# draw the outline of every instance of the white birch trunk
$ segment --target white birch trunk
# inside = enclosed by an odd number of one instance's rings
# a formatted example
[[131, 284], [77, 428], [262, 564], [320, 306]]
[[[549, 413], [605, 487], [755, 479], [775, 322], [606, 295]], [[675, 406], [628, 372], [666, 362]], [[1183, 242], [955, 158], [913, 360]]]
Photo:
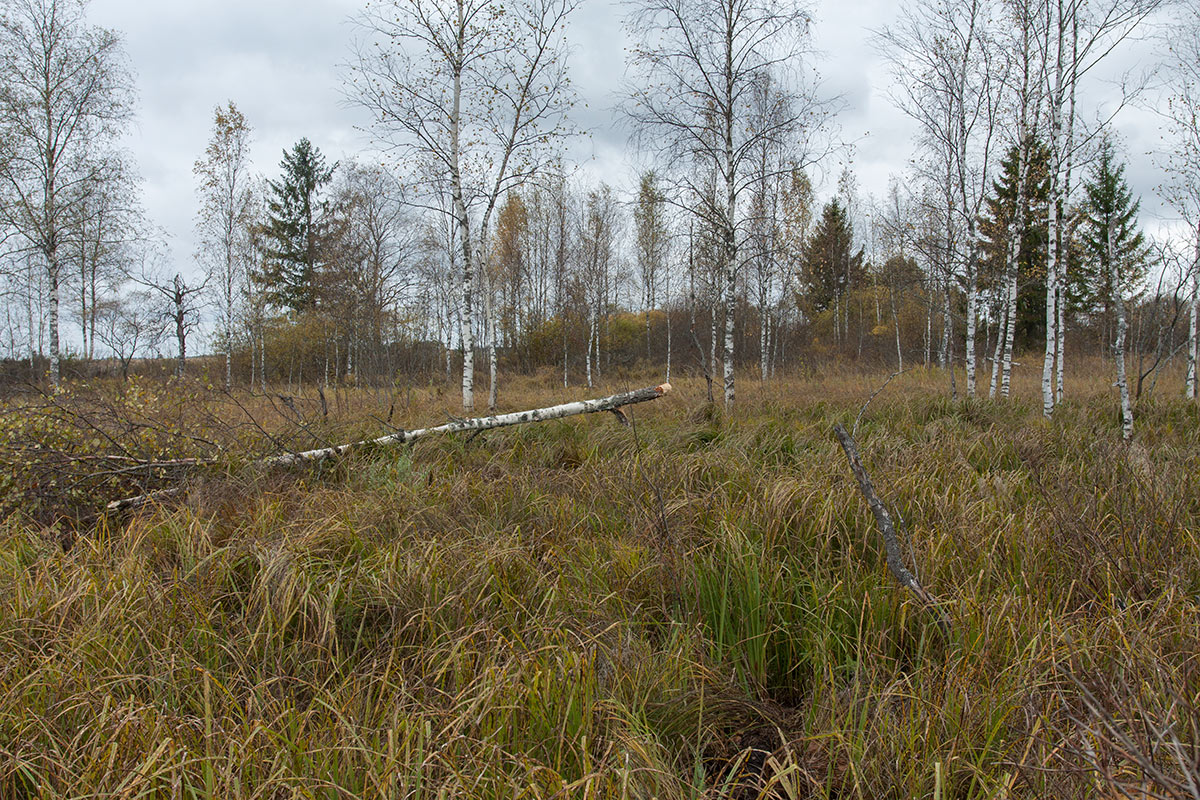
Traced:
[[840, 324], [840, 296], [836, 291], [834, 299], [835, 300], [833, 326], [835, 345], [840, 345], [840, 333], [841, 329]]
[[[967, 382], [966, 393], [968, 397], [974, 397], [976, 386], [976, 343], [977, 321], [977, 302], [978, 292], [976, 270], [972, 264], [968, 278], [967, 296], [966, 345], [966, 376]], [[984, 345], [986, 350], [986, 340]]]
[[901, 343], [900, 328], [893, 289], [889, 286], [889, 304], [894, 325], [895, 342], [897, 358], [897, 371], [904, 371]]
[[710, 353], [709, 368], [715, 377], [718, 352], [718, 335], [717, 331], [718, 321], [718, 308], [715, 303], [711, 310], [710, 339]]
[[1043, 414], [1048, 418], [1052, 415], [1055, 405], [1054, 381], [1057, 352], [1058, 292], [1060, 264], [1059, 241], [1061, 225], [1059, 207], [1062, 197], [1061, 169], [1062, 165], [1063, 85], [1063, 37], [1062, 0], [1058, 4], [1056, 55], [1054, 86], [1050, 99], [1051, 130], [1050, 135], [1050, 184], [1048, 218], [1048, 247], [1046, 285], [1046, 335], [1042, 382]]
[[735, 398], [734, 373], [734, 331], [735, 291], [735, 270], [732, 261], [726, 267], [726, 292], [725, 309], [723, 369], [724, 385], [724, 403], [727, 410], [732, 408]]
[[494, 302], [493, 291], [490, 275], [487, 279], [488, 285], [485, 290], [485, 327], [488, 344], [489, 366], [489, 410], [495, 410], [498, 400], [496, 330], [494, 315]]
[[[1065, 321], [1064, 317], [1065, 299], [1065, 276], [1060, 274], [1059, 278], [1056, 305], [1057, 322], [1056, 327], [1057, 340], [1056, 349], [1056, 378], [1055, 382], [1056, 404], [1061, 404], [1064, 399], [1064, 370], [1065, 348]], [[1063, 264], [1060, 273], [1066, 270]]]
[[1018, 316], [1018, 284], [1020, 264], [1020, 252], [1026, 225], [1025, 206], [1026, 202], [1030, 159], [1029, 136], [1029, 19], [1024, 19], [1022, 26], [1022, 50], [1025, 55], [1022, 76], [1018, 130], [1019, 139], [1017, 172], [1018, 180], [1017, 193], [1006, 256], [1007, 295], [1000, 386], [1000, 398], [1007, 399], [1010, 395], [1013, 350]]
[[672, 336], [671, 313], [670, 302], [671, 298], [670, 273], [670, 269], [668, 266], [665, 276], [665, 293], [664, 306], [666, 318], [666, 380], [669, 385], [671, 372], [672, 350]]
[[953, 346], [954, 342], [953, 329], [953, 321], [951, 312], [952, 286], [948, 276], [945, 287], [945, 311], [943, 319], [943, 328], [944, 362], [948, 371], [952, 398], [957, 400], [957, 387]]
[[934, 307], [932, 298], [928, 298], [928, 302], [926, 303], [927, 321], [924, 340], [924, 364], [927, 368], [930, 364], [932, 341], [932, 321], [934, 313]]
[[[480, 418], [458, 420], [436, 427], [398, 432], [374, 439], [300, 452], [288, 453], [259, 460], [256, 464], [262, 467], [282, 467], [308, 463], [316, 463], [370, 446], [386, 447], [409, 443], [431, 435], [470, 431], [475, 432], [522, 424], [546, 421], [589, 413], [612, 411], [622, 423], [629, 424], [619, 409], [625, 406], [655, 400], [670, 392], [672, 388], [668, 382], [661, 385], [596, 399], [571, 402], [555, 406]], [[107, 509], [113, 511], [136, 508], [180, 492], [179, 487], [114, 501], [108, 504]], [[173, 463], [201, 465], [211, 462], [197, 461]]]
[[766, 310], [765, 305], [760, 306], [760, 329], [759, 333], [760, 345], [760, 381], [766, 383], [768, 376], [768, 329], [769, 321]]
[[1117, 385], [1120, 395], [1122, 418], [1122, 436], [1125, 441], [1131, 441], [1133, 428], [1133, 416], [1126, 373], [1125, 354], [1126, 321], [1119, 269], [1112, 242], [1112, 222], [1110, 218], [1107, 225], [1106, 247], [1108, 256], [1112, 289], [1112, 299], [1117, 319], [1117, 334], [1114, 346], [1117, 376]]
[[1200, 327], [1200, 230], [1198, 228], [1195, 258], [1193, 265], [1192, 286], [1188, 348], [1188, 357], [1185, 396], [1193, 401], [1197, 396], [1197, 362], [1199, 354], [1198, 349], [1198, 327]]
[[451, 121], [451, 185], [453, 212], [457, 223], [463, 258], [462, 285], [462, 307], [460, 319], [460, 342], [463, 352], [462, 393], [463, 410], [470, 411], [474, 410], [474, 342], [472, 297], [473, 285], [473, 255], [470, 240], [470, 222], [464, 199], [460, 161], [461, 157], [461, 129], [462, 75], [465, 44], [465, 26], [463, 0], [457, 0], [457, 36], [455, 47]]
[[950, 343], [952, 335], [951, 304], [951, 291], [948, 277], [944, 283], [943, 302], [942, 327], [942, 336], [940, 344], [939, 363], [942, 368], [952, 368], [950, 357]]
[[586, 382], [589, 389], [593, 388], [593, 354], [595, 350], [595, 342], [597, 325], [595, 312], [593, 308], [589, 315], [588, 330], [588, 337], [586, 361]]
[[1005, 294], [1000, 311], [1000, 317], [998, 321], [996, 340], [992, 358], [992, 367], [989, 388], [989, 399], [995, 399], [999, 385], [999, 378], [1002, 367], [1001, 363], [1004, 353], [1004, 343], [1007, 335], [1008, 319], [1007, 284], [1004, 288]]
[[1000, 394], [1002, 398], [1007, 399], [1010, 393], [1015, 331], [1018, 314], [1018, 271], [1019, 263], [1014, 261], [1008, 278], [1007, 297], [1007, 322], [1004, 347]]
[[1057, 191], [1054, 185], [1057, 181], [1052, 178], [1052, 187], [1049, 214], [1049, 236], [1046, 283], [1046, 333], [1042, 380], [1043, 414], [1048, 418], [1052, 415], [1055, 404], [1055, 395], [1053, 386], [1054, 372], [1057, 354], [1057, 267], [1058, 253], [1056, 238], [1058, 234], [1059, 224], [1057, 210]]
[[371, 440], [365, 440], [342, 445], [295, 453], [289, 453], [265, 459], [259, 462], [262, 466], [287, 466], [306, 462], [311, 463], [342, 455], [365, 446], [388, 446], [409, 443], [431, 435], [471, 431], [481, 431], [522, 424], [546, 421], [582, 414], [616, 410], [625, 406], [658, 399], [671, 391], [671, 384], [664, 384], [601, 398], [566, 403], [550, 407], [470, 419], [458, 420], [439, 426], [408, 431], [401, 431]]
[[49, 284], [49, 307], [48, 311], [49, 335], [50, 380], [52, 387], [57, 388], [60, 384], [60, 370], [59, 307], [60, 298], [59, 271], [56, 253], [51, 252], [48, 274]]
[[[1062, 199], [1064, 209], [1068, 208], [1070, 203], [1074, 148], [1074, 130], [1075, 124], [1077, 71], [1079, 63], [1078, 40], [1078, 3], [1071, 5], [1072, 33], [1072, 42], [1071, 67], [1069, 79], [1069, 92], [1065, 154], [1064, 187]], [[1065, 307], [1066, 267], [1069, 262], [1069, 242], [1064, 242], [1067, 246], [1068, 259], [1061, 259], [1062, 267], [1058, 270], [1057, 333], [1056, 402], [1062, 404], [1065, 395], [1064, 378], [1065, 348]], [[1063, 230], [1065, 235], [1069, 229], [1064, 225]]]

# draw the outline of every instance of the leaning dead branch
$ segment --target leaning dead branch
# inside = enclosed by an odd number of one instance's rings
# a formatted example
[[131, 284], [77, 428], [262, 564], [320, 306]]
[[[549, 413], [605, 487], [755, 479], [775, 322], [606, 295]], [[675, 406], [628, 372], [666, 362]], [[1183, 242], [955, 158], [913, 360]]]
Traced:
[[402, 430], [379, 438], [301, 452], [278, 455], [258, 462], [262, 466], [282, 466], [318, 462], [331, 457], [336, 457], [366, 446], [391, 446], [409, 443], [430, 435], [464, 432], [478, 432], [508, 426], [553, 420], [581, 414], [612, 411], [622, 420], [621, 407], [657, 399], [671, 390], [669, 383], [597, 399], [579, 401], [548, 407], [485, 417], [456, 420], [440, 426], [409, 431]]
[[[537, 409], [470, 419], [456, 419], [444, 425], [408, 431], [403, 430], [378, 438], [311, 450], [277, 455], [254, 462], [258, 466], [271, 468], [318, 462], [338, 457], [365, 447], [385, 447], [406, 444], [431, 435], [482, 431], [509, 426], [554, 420], [576, 415], [609, 411], [614, 413], [620, 422], [626, 421], [621, 411], [622, 407], [657, 399], [672, 390], [669, 382], [658, 386], [645, 388], [597, 399], [578, 401]], [[154, 492], [136, 497], [113, 501], [106, 507], [111, 511], [140, 507], [169, 494], [178, 493], [177, 488], [162, 492]]]
[[852, 471], [858, 483], [860, 491], [871, 508], [884, 541], [887, 564], [894, 577], [934, 613], [939, 626], [947, 636], [950, 632], [949, 621], [939, 604], [924, 588], [913, 573], [906, 567], [893, 521], [885, 505], [875, 492], [870, 478], [861, 462], [856, 442], [839, 422], [833, 430], [846, 454]]
[[907, 371], [903, 368], [891, 373], [887, 379], [875, 390], [861, 407], [856, 417], [851, 430], [851, 435], [857, 434], [859, 424], [868, 407], [878, 395], [882, 393], [883, 391], [893, 379]]

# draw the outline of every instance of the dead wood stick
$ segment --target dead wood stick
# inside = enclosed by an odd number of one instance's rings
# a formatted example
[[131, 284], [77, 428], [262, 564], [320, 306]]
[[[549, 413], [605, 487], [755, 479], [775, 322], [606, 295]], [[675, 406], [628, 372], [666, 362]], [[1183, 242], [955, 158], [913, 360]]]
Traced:
[[[402, 430], [379, 438], [301, 452], [281, 454], [254, 462], [257, 466], [278, 467], [307, 463], [315, 463], [368, 446], [393, 446], [412, 442], [430, 435], [470, 431], [477, 432], [501, 427], [545, 421], [583, 414], [609, 411], [618, 412], [621, 407], [657, 399], [672, 390], [669, 382], [658, 386], [645, 388], [597, 399], [578, 401], [542, 408], [477, 418], [456, 420], [440, 426], [408, 431]], [[158, 497], [178, 491], [173, 489], [115, 501], [108, 504], [108, 510], [118, 510], [144, 505]]]
[[582, 414], [616, 410], [625, 406], [657, 399], [671, 390], [669, 383], [597, 399], [571, 402], [555, 406], [477, 418], [456, 420], [440, 426], [408, 431], [403, 430], [379, 438], [302, 452], [278, 455], [258, 462], [262, 466], [284, 466], [307, 462], [315, 462], [342, 455], [349, 451], [369, 445], [388, 446], [408, 443], [430, 435], [470, 431], [475, 432], [515, 425], [552, 420]]
[[134, 509], [153, 504], [165, 498], [179, 494], [182, 490], [178, 488], [169, 488], [155, 491], [145, 494], [113, 501], [106, 505], [107, 511], [121, 511]]
[[950, 631], [949, 621], [936, 600], [926, 591], [912, 572], [906, 567], [893, 521], [885, 505], [875, 492], [870, 478], [862, 464], [855, 441], [839, 422], [833, 430], [847, 456], [851, 469], [858, 483], [860, 491], [874, 514], [878, 527], [884, 541], [887, 565], [898, 582], [911, 592], [936, 615], [939, 626], [947, 636]]

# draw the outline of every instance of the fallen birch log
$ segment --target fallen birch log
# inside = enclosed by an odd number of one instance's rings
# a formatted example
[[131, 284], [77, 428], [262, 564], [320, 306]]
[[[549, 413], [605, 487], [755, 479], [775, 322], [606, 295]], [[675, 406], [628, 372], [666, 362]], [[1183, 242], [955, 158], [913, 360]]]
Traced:
[[913, 573], [906, 567], [893, 520], [885, 505], [875, 492], [870, 478], [862, 464], [855, 441], [839, 422], [833, 429], [847, 457], [852, 471], [858, 483], [859, 489], [874, 514], [878, 528], [884, 541], [887, 565], [898, 582], [912, 593], [935, 614], [940, 628], [949, 636], [950, 630], [949, 621], [937, 602], [924, 588]]
[[[279, 467], [318, 462], [370, 446], [386, 447], [409, 443], [431, 435], [464, 432], [479, 432], [509, 426], [553, 420], [576, 415], [609, 411], [615, 413], [622, 422], [628, 424], [620, 410], [626, 406], [658, 399], [672, 390], [669, 382], [658, 386], [645, 388], [601, 398], [567, 403], [554, 406], [518, 412], [452, 421], [444, 425], [408, 431], [403, 430], [381, 437], [330, 447], [272, 456], [253, 463], [258, 466]], [[107, 507], [111, 511], [133, 508], [148, 504], [161, 497], [178, 492], [176, 488], [110, 502]]]

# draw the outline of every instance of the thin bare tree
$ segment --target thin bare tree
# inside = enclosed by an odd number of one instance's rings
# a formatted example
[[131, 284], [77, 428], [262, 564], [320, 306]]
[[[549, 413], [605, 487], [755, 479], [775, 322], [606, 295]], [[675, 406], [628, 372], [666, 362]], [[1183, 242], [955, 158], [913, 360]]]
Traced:
[[232, 389], [232, 354], [238, 302], [247, 273], [247, 264], [252, 255], [253, 191], [249, 150], [251, 129], [243, 115], [231, 100], [226, 106], [215, 108], [212, 135], [202, 158], [195, 162], [193, 171], [199, 181], [197, 190], [200, 200], [196, 223], [198, 238], [197, 258], [204, 266], [215, 297], [220, 323], [221, 347], [225, 355], [225, 390]]
[[164, 332], [169, 332], [176, 342], [176, 376], [181, 378], [185, 375], [188, 337], [199, 325], [203, 297], [206, 291], [209, 278], [199, 281], [185, 279], [180, 271], [170, 269], [170, 257], [164, 247], [151, 245], [141, 254], [136, 268], [127, 271], [125, 277], [140, 287], [142, 296], [152, 318], [156, 318]]
[[[646, 144], [685, 173], [677, 177], [687, 190], [681, 196], [714, 197], [707, 214], [720, 237], [721, 308], [724, 338], [724, 399], [727, 408], [734, 404], [734, 330], [735, 292], [739, 266], [739, 227], [745, 219], [739, 203], [754, 181], [751, 166], [761, 141], [797, 135], [817, 126], [825, 113], [812, 85], [803, 85], [799, 72], [808, 53], [811, 16], [807, 6], [795, 0], [631, 0], [627, 26], [633, 39], [631, 58], [635, 84], [629, 91], [626, 112]], [[771, 73], [785, 111], [761, 126], [753, 123], [754, 84]], [[703, 185], [706, 178], [715, 176], [718, 193], [709, 193]]]
[[1167, 44], [1168, 90], [1165, 111], [1172, 144], [1161, 164], [1168, 176], [1161, 193], [1183, 220], [1192, 237], [1192, 252], [1190, 298], [1185, 396], [1194, 400], [1197, 396], [1198, 329], [1200, 325], [1200, 9], [1193, 4], [1182, 7], [1177, 23], [1171, 26]]
[[85, 190], [103, 168], [92, 154], [105, 151], [104, 143], [113, 141], [131, 117], [133, 100], [132, 80], [117, 33], [87, 23], [84, 0], [5, 0], [0, 6], [0, 190], [8, 197], [0, 205], [3, 223], [19, 232], [27, 249], [38, 257], [48, 279], [50, 383], [57, 385], [60, 379], [59, 305], [66, 258], [64, 250], [72, 217], [79, 218], [78, 207], [90, 194]]
[[491, 217], [501, 197], [549, 166], [554, 143], [571, 132], [565, 118], [574, 98], [566, 73], [564, 26], [577, 0], [533, 0], [509, 5], [496, 0], [383, 0], [370, 4], [358, 20], [364, 36], [351, 65], [350, 95], [373, 114], [376, 131], [383, 143], [428, 166], [438, 178], [448, 178], [453, 218], [462, 260], [460, 334], [463, 356], [462, 398], [464, 410], [474, 409], [474, 295], [488, 242]]
[[904, 6], [899, 21], [879, 34], [897, 81], [893, 96], [900, 108], [920, 124], [933, 180], [940, 188], [946, 245], [942, 251], [944, 276], [961, 283], [966, 295], [966, 395], [975, 395], [976, 383], [980, 244], [976, 228], [990, 185], [989, 176], [1000, 115], [1006, 63], [992, 26], [998, 10], [992, 0], [952, 0], [934, 5], [916, 2]]
[[1074, 135], [1076, 115], [1075, 99], [1079, 83], [1123, 43], [1136, 34], [1146, 20], [1167, 4], [1167, 0], [1037, 0], [1035, 13], [1041, 33], [1036, 46], [1044, 56], [1043, 80], [1049, 125], [1050, 183], [1048, 234], [1046, 316], [1046, 344], [1043, 362], [1042, 390], [1044, 415], [1050, 418], [1056, 403], [1062, 400], [1063, 312], [1065, 301], [1065, 265], [1064, 250], [1066, 227], [1063, 215], [1070, 202], [1072, 156], [1079, 144]]

